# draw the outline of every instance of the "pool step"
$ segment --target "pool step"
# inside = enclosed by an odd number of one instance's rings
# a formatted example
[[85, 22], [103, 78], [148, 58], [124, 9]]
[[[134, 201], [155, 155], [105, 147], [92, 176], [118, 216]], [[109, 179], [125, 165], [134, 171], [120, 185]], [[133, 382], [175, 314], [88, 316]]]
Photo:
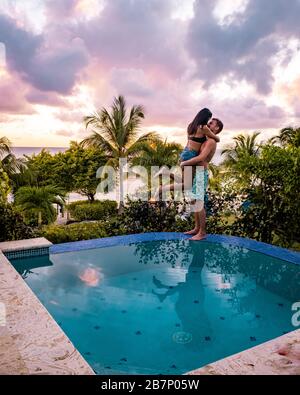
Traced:
[[38, 256], [42, 256], [49, 255], [49, 249], [53, 244], [46, 239], [47, 238], [41, 238], [37, 238], [14, 241], [2, 242], [0, 244], [0, 249], [3, 253], [8, 259], [18, 259]]

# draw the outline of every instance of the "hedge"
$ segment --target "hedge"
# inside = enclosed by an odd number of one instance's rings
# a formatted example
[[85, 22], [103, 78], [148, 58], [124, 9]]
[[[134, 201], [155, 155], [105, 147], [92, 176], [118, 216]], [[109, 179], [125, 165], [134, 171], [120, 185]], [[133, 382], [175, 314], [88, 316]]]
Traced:
[[111, 216], [117, 215], [117, 201], [103, 200], [105, 201], [96, 201], [92, 202], [80, 201], [74, 202], [68, 205], [67, 208], [69, 211], [72, 218], [77, 221], [98, 220], [106, 219]]
[[94, 223], [79, 223], [68, 225], [50, 225], [43, 228], [39, 233], [40, 236], [44, 237], [50, 241], [55, 244], [84, 240], [106, 237], [107, 234], [101, 223], [96, 222]]

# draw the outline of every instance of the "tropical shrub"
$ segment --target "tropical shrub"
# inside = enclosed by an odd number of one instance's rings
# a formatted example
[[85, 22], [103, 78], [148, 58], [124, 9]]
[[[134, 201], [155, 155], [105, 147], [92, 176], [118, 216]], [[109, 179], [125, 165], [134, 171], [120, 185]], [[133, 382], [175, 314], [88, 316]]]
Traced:
[[262, 148], [261, 155], [246, 162], [240, 161], [238, 166], [242, 169], [246, 167], [253, 173], [253, 180], [246, 190], [251, 204], [247, 210], [242, 211], [233, 226], [232, 231], [242, 236], [245, 236], [269, 243], [275, 243], [284, 246], [290, 246], [295, 242], [300, 242], [300, 206], [299, 202], [300, 190], [300, 147], [294, 147], [283, 148], [275, 146], [267, 145]]
[[19, 186], [36, 186], [41, 187], [55, 184], [56, 174], [55, 168], [57, 155], [53, 155], [46, 149], [42, 149], [38, 154], [34, 154], [30, 156], [25, 156], [27, 169], [21, 178], [23, 182], [19, 182], [19, 180], [17, 180], [15, 188], [17, 190]]
[[161, 202], [151, 203], [138, 200], [139, 201], [128, 201], [120, 220], [127, 233], [159, 232], [172, 231], [179, 231], [186, 230], [192, 223], [192, 218], [187, 218], [183, 217], [182, 212], [184, 209], [181, 203], [173, 201], [167, 202]]
[[[53, 225], [45, 226], [39, 231], [39, 235], [45, 237], [53, 243], [60, 243], [114, 236], [128, 234], [149, 232], [176, 231], [180, 232], [189, 229], [192, 225], [193, 220], [192, 217], [186, 219], [181, 216], [181, 208], [179, 203], [175, 202], [166, 203], [162, 202], [153, 204], [147, 202], [135, 201], [129, 201], [126, 206], [122, 215], [114, 216], [109, 216], [104, 220], [92, 222], [76, 223], [68, 225]], [[79, 202], [74, 202], [74, 207], [80, 207]]]
[[218, 193], [214, 191], [208, 191], [206, 198], [205, 205], [207, 216], [207, 232], [213, 234], [225, 234], [230, 235], [232, 234], [232, 230], [231, 226], [236, 217], [241, 207], [241, 199], [237, 196], [235, 192], [222, 192]]
[[18, 212], [9, 204], [0, 202], [0, 242], [5, 241], [15, 240], [26, 239], [34, 237], [34, 234], [32, 229], [24, 223], [22, 215]]
[[7, 174], [2, 167], [0, 162], [0, 202], [2, 201], [3, 203], [7, 201], [7, 197], [10, 190], [9, 179], [9, 178]]
[[96, 148], [83, 148], [83, 146], [75, 142], [71, 142], [69, 149], [62, 153], [58, 153], [54, 158], [55, 162], [54, 167], [54, 184], [60, 187], [67, 192], [76, 192], [87, 197], [89, 201], [94, 201], [98, 185], [100, 181], [97, 177], [97, 170], [106, 163], [107, 159], [102, 149]]
[[38, 225], [40, 226], [44, 223], [51, 223], [55, 221], [56, 217], [56, 211], [54, 207], [54, 204], [58, 205], [63, 208], [64, 202], [64, 192], [60, 189], [54, 186], [48, 185], [50, 186], [34, 187], [30, 187], [28, 186], [19, 188], [15, 195], [15, 201], [16, 205], [23, 214], [25, 219], [28, 224]]
[[38, 233], [40, 237], [44, 237], [50, 241], [55, 244], [69, 242], [92, 239], [98, 238], [107, 237], [108, 235], [101, 222], [97, 222], [83, 223], [78, 223], [67, 225], [51, 225], [43, 227]]
[[83, 202], [73, 202], [67, 207], [72, 218], [77, 221], [96, 220], [100, 220], [108, 218], [117, 214], [117, 201], [103, 200], [105, 201]]

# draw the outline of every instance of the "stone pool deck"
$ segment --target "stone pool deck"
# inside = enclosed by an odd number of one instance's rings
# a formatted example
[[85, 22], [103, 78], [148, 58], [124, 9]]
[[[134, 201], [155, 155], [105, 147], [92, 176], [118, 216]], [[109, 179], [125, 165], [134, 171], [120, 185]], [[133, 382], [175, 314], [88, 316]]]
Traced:
[[300, 329], [240, 353], [234, 355], [201, 368], [188, 373], [188, 375], [300, 375]]
[[[93, 371], [48, 312], [0, 250], [0, 375], [29, 375], [94, 375]], [[12, 251], [12, 245], [5, 244], [6, 251]], [[41, 240], [34, 243], [35, 247], [42, 244]], [[15, 247], [20, 249], [20, 243], [16, 243]], [[32, 244], [29, 248], [33, 248]]]
[[[15, 375], [26, 375], [30, 374], [37, 375], [93, 375], [94, 373], [92, 369], [81, 355], [38, 299], [10, 263], [1, 250], [6, 253], [25, 249], [48, 248], [51, 244], [45, 239], [34, 239], [29, 241], [0, 243], [0, 375], [6, 374]], [[189, 375], [300, 375], [300, 329], [273, 340], [191, 372], [185, 373]]]
[[23, 240], [14, 241], [2, 242], [0, 244], [0, 250], [4, 253], [29, 250], [36, 249], [48, 248], [52, 246], [52, 243], [50, 242], [45, 238], [41, 237], [42, 238], [38, 238]]

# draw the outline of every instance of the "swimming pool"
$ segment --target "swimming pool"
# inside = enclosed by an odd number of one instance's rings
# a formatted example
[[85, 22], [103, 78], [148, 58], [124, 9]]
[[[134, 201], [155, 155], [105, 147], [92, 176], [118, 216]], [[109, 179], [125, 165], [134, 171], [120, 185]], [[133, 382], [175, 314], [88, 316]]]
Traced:
[[[91, 248], [95, 243], [91, 241], [52, 247], [50, 258], [40, 257], [12, 260], [12, 263], [84, 357], [98, 374], [181, 374], [262, 343], [296, 329], [291, 322], [292, 314], [291, 305], [300, 300], [300, 266], [296, 262], [299, 256], [294, 253], [292, 262], [251, 250], [235, 243], [203, 242], [192, 242], [181, 236], [171, 236], [163, 240], [151, 240], [151, 235], [146, 242], [144, 237], [112, 238], [100, 248]], [[256, 243], [258, 251], [263, 244]]]

